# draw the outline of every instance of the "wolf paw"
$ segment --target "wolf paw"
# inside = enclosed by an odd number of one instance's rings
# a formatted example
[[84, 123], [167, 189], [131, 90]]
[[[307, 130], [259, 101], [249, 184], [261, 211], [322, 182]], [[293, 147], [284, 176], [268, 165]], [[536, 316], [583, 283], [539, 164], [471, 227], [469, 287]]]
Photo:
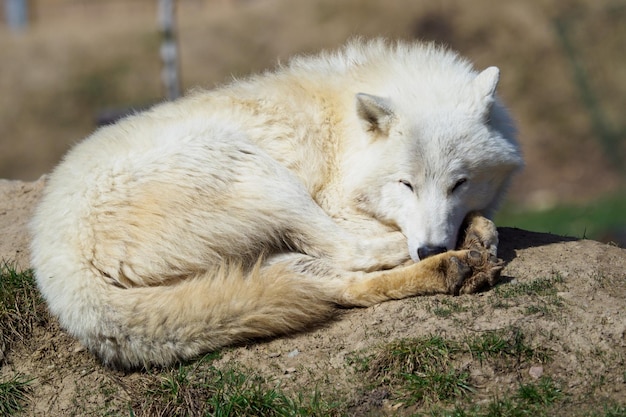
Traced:
[[473, 250], [481, 252], [485, 250], [494, 256], [497, 256], [498, 234], [495, 224], [490, 220], [482, 216], [478, 213], [474, 212], [469, 214], [466, 218], [462, 227], [462, 232], [459, 241], [459, 249], [464, 249]]
[[504, 263], [489, 251], [484, 248], [480, 251], [474, 249], [458, 251], [449, 258], [445, 274], [448, 291], [451, 295], [467, 294], [474, 293], [483, 289], [494, 286], [498, 281]]

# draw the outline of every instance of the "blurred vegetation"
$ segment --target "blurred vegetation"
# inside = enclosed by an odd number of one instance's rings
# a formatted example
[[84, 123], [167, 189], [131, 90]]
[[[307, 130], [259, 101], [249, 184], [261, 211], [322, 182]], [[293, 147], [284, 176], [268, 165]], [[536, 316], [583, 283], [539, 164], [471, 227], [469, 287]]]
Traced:
[[[584, 23], [584, 14], [577, 12], [554, 20], [557, 36], [568, 59], [574, 82], [579, 91], [581, 99], [589, 115], [592, 125], [594, 135], [601, 145], [609, 162], [613, 164], [615, 168], [623, 174], [626, 174], [626, 167], [623, 150], [626, 143], [626, 126], [620, 114], [614, 122], [604, 109], [603, 104], [599, 98], [589, 78], [585, 60], [581, 55], [581, 51], [572, 33], [575, 26]], [[608, 6], [605, 11], [607, 19], [620, 21], [622, 25], [626, 24], [626, 4]], [[616, 122], [620, 124], [615, 126]]]
[[623, 247], [626, 237], [626, 193], [618, 193], [613, 195], [608, 195], [584, 204], [560, 204], [544, 210], [530, 211], [517, 209], [512, 205], [507, 205], [497, 214], [496, 223], [500, 226], [516, 227], [527, 230], [547, 232], [559, 235], [598, 240], [617, 244]]
[[[626, 247], [626, 188], [622, 177], [622, 184], [615, 193], [606, 194], [592, 201], [578, 204], [556, 204], [549, 208], [538, 210], [517, 209], [511, 204], [498, 214], [497, 223], [503, 226], [512, 226], [528, 230], [549, 232], [556, 234], [604, 241]], [[595, 85], [589, 74], [589, 67], [593, 68], [595, 63], [590, 59], [585, 57], [585, 46], [590, 47], [585, 42], [581, 42], [576, 36], [581, 36], [580, 27], [591, 23], [585, 21], [585, 12], [575, 8], [567, 14], [554, 19], [555, 32], [569, 64], [572, 80], [578, 91], [591, 123], [593, 136], [605, 154], [606, 159], [621, 176], [626, 175], [626, 127], [622, 112], [611, 114], [606, 110], [606, 104], [598, 93], [601, 86]], [[602, 11], [607, 21], [620, 22], [623, 30], [626, 25], [626, 4], [610, 4]], [[611, 71], [616, 73], [622, 71], [619, 67], [612, 67]]]
[[[181, 0], [177, 3], [182, 82], [185, 88], [210, 87], [275, 66], [276, 61], [300, 53], [335, 47], [354, 36], [431, 40], [447, 45], [471, 59], [478, 69], [497, 64], [503, 72], [498, 91], [516, 119], [527, 168], [514, 182], [500, 224], [602, 239], [607, 226], [615, 236], [626, 226], [625, 215], [600, 213], [595, 206], [616, 201], [626, 193], [626, 124], [623, 118], [626, 95], [626, 0], [538, 0], [531, 2], [477, 0], [473, 1], [417, 2], [410, 0], [316, 0], [297, 2], [289, 0], [238, 1]], [[163, 99], [160, 77], [159, 42], [155, 0], [109, 0], [102, 2], [75, 0], [51, 0], [32, 3], [32, 25], [17, 36], [0, 25], [0, 178], [32, 180], [51, 170], [70, 146], [93, 131], [98, 116], [109, 110], [139, 109]], [[554, 212], [552, 221], [531, 220]], [[566, 216], [575, 211], [577, 220]]]

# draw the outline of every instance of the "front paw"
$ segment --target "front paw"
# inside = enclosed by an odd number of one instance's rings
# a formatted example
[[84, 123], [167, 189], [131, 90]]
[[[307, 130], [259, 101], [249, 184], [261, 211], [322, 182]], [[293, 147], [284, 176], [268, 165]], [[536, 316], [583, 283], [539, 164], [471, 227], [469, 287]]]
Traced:
[[493, 222], [478, 213], [474, 212], [469, 214], [464, 221], [461, 231], [458, 248], [460, 249], [475, 250], [480, 252], [485, 250], [494, 256], [497, 256], [498, 236], [497, 228]]
[[454, 295], [475, 293], [483, 289], [493, 287], [498, 281], [504, 262], [483, 248], [482, 250], [464, 250], [453, 252], [449, 252], [450, 256], [445, 267], [445, 276], [448, 293]]

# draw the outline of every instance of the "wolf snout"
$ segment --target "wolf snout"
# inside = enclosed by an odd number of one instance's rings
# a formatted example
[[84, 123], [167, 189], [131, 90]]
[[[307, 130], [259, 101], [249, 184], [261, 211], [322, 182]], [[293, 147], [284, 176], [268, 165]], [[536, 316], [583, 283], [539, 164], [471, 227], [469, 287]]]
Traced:
[[417, 253], [420, 260], [422, 260], [431, 256], [446, 252], [447, 248], [444, 246], [422, 246], [417, 249]]

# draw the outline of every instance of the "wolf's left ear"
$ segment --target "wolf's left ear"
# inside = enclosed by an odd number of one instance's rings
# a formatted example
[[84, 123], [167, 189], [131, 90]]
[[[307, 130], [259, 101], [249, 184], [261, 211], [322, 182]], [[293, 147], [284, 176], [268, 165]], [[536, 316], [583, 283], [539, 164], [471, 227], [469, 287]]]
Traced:
[[394, 116], [394, 114], [388, 102], [385, 98], [363, 93], [358, 93], [356, 96], [356, 107], [357, 113], [361, 121], [364, 123], [366, 130], [383, 135], [388, 135]]
[[493, 101], [496, 89], [498, 84], [500, 73], [499, 68], [493, 66], [484, 70], [477, 75], [473, 82], [481, 98], [489, 106]]

